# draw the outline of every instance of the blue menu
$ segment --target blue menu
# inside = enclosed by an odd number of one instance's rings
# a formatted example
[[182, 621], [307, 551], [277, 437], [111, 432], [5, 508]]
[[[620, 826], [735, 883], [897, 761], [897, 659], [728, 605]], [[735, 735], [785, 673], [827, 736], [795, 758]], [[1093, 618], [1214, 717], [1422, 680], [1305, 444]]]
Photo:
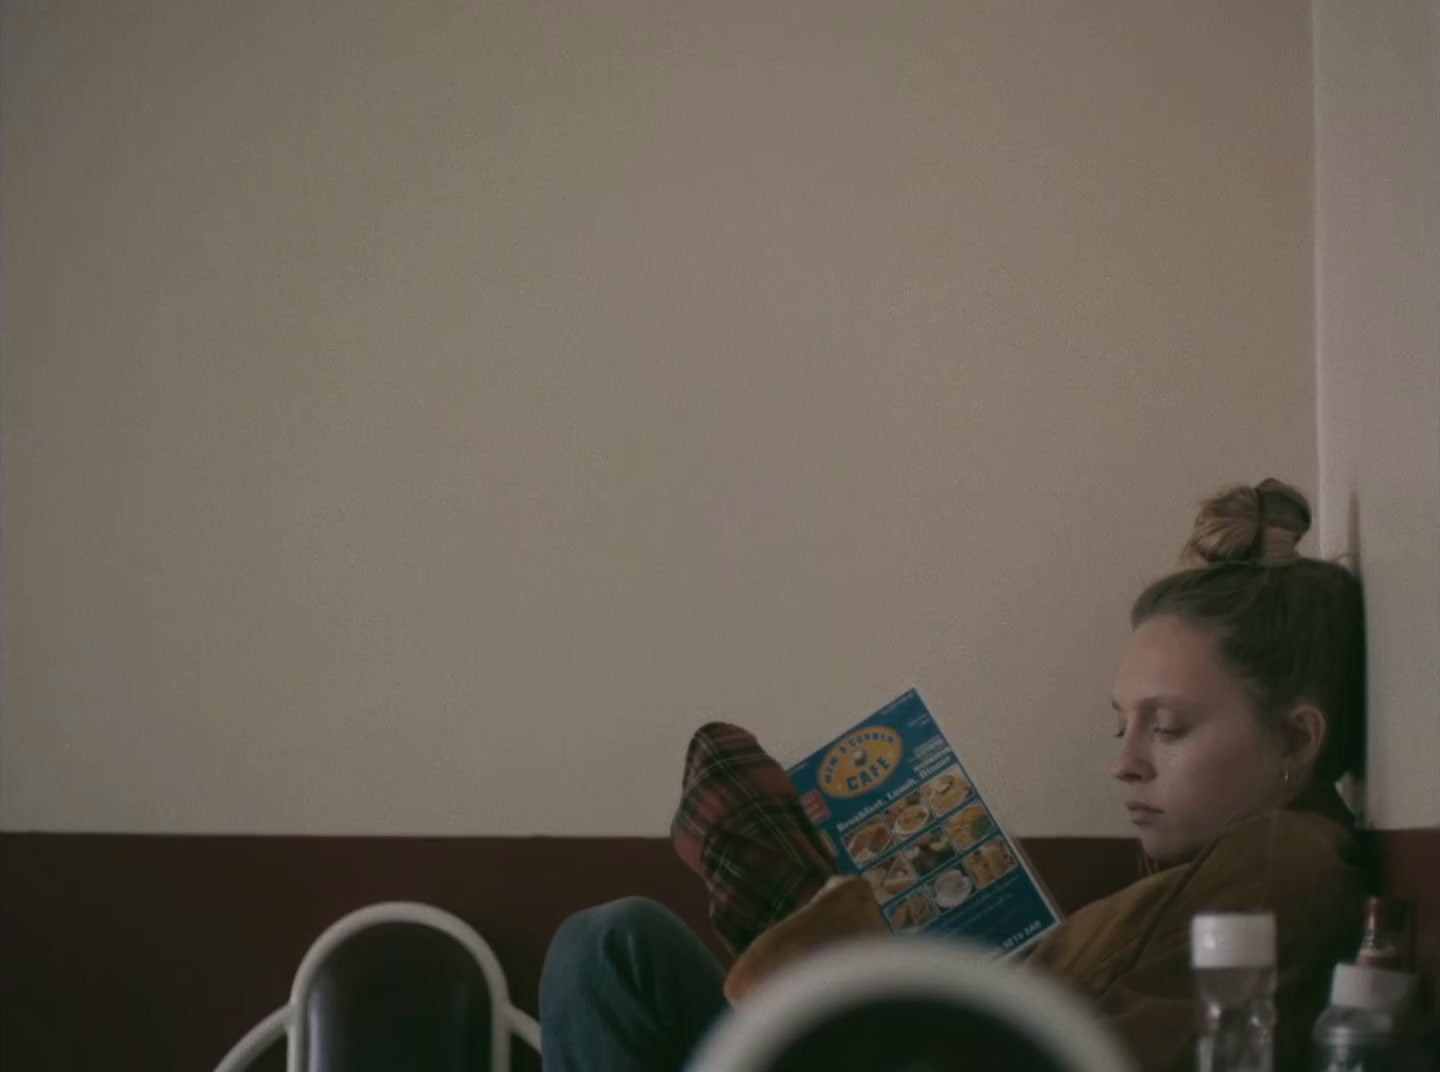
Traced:
[[1060, 916], [1017, 845], [1006, 834], [963, 767], [917, 691], [912, 689], [787, 771], [807, 815], [839, 863], [841, 873], [865, 875], [893, 931], [908, 934], [944, 934], [967, 938], [1005, 955], [1020, 951], [1056, 924]]

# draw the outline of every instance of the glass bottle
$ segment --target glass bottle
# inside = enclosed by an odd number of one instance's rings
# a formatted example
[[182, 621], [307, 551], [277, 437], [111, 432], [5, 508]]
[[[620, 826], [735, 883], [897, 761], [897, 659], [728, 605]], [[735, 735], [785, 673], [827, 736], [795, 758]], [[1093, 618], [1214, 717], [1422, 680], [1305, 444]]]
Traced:
[[1356, 965], [1397, 971], [1408, 969], [1406, 905], [1402, 902], [1378, 897], [1368, 897], [1365, 902], [1363, 931], [1360, 946], [1355, 959]]
[[1396, 1029], [1398, 1018], [1402, 1016], [1414, 990], [1415, 978], [1411, 974], [1353, 964], [1340, 964], [1335, 968], [1329, 1006], [1317, 1020], [1312, 1034], [1313, 1072], [1388, 1072], [1398, 1066], [1402, 1041]]

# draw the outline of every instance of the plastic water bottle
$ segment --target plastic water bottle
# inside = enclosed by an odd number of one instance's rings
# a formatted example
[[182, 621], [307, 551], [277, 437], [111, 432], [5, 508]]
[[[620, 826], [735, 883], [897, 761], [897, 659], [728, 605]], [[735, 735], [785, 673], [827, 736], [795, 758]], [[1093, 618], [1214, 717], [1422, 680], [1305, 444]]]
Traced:
[[1404, 1011], [1414, 989], [1415, 977], [1407, 973], [1351, 964], [1340, 964], [1335, 968], [1329, 1006], [1316, 1022], [1312, 1036], [1314, 1072], [1387, 1072], [1395, 1067], [1400, 1056], [1400, 1041], [1396, 1033], [1396, 1020]]
[[1276, 1015], [1274, 999], [1276, 984], [1276, 931], [1274, 915], [1268, 912], [1246, 913], [1204, 913], [1192, 918], [1191, 951], [1196, 993], [1199, 1032], [1196, 1065], [1198, 1072], [1272, 1072]]

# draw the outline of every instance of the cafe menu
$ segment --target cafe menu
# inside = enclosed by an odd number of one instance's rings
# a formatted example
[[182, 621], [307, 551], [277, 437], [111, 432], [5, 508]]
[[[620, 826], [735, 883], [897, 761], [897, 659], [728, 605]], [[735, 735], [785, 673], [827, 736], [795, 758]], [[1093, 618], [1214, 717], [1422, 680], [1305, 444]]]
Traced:
[[912, 689], [787, 771], [806, 814], [846, 875], [860, 873], [868, 880], [893, 932], [963, 937], [1005, 955], [1020, 951], [1056, 924], [1060, 916], [1018, 847], [1005, 833], [919, 695]]

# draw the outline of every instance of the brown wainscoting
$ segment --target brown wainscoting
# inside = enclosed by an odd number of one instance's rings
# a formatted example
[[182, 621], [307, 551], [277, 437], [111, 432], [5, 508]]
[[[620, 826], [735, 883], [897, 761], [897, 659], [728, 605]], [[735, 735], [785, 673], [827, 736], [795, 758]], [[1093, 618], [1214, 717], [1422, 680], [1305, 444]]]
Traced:
[[[473, 924], [493, 947], [507, 973], [515, 1004], [534, 1012], [542, 953], [562, 919], [585, 906], [634, 893], [666, 903], [711, 941], [703, 885], [677, 860], [665, 838], [430, 838], [222, 837], [0, 834], [0, 1068], [7, 1070], [206, 1072], [253, 1023], [286, 1000], [291, 977], [309, 943], [331, 922], [357, 907], [383, 900], [417, 900], [450, 910]], [[1126, 839], [1040, 838], [1022, 840], [1034, 865], [1065, 912], [1120, 888], [1139, 875], [1135, 843]], [[1440, 919], [1440, 830], [1413, 830], [1381, 835], [1381, 857], [1388, 890], [1420, 906], [1419, 944], [1426, 965], [1437, 965], [1437, 923]], [[260, 1067], [276, 1072], [283, 1067], [278, 1051]]]
[[1429, 1006], [1440, 1017], [1440, 932], [1440, 828], [1382, 831], [1378, 835], [1380, 887], [1387, 895], [1413, 904], [1417, 916], [1412, 950], [1415, 963], [1419, 966]]
[[[668, 904], [712, 942], [703, 884], [677, 860], [666, 839], [224, 837], [0, 834], [0, 1069], [21, 1070], [200, 1072], [210, 1068], [249, 1027], [287, 999], [290, 980], [309, 943], [331, 922], [357, 907], [383, 900], [417, 900], [442, 907], [466, 919], [489, 941], [505, 969], [516, 1005], [534, 1012], [543, 951], [560, 921], [583, 907], [634, 893]], [[1040, 838], [1023, 844], [1065, 911], [1116, 890], [1137, 876], [1135, 843], [1122, 839]], [[265, 1069], [283, 1068], [278, 1050]]]

